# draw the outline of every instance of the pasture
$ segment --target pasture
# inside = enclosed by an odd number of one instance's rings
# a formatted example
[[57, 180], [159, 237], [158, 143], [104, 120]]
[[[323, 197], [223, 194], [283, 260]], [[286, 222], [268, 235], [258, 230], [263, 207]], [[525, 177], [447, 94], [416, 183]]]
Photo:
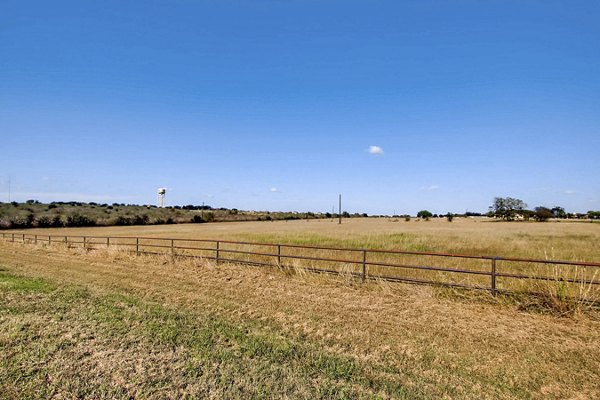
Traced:
[[104, 236], [137, 236], [191, 239], [233, 239], [268, 242], [281, 242], [297, 244], [396, 249], [415, 251], [427, 251], [479, 255], [570, 260], [575, 261], [600, 261], [600, 222], [559, 220], [544, 223], [524, 222], [501, 222], [486, 218], [457, 218], [452, 223], [441, 218], [428, 221], [413, 219], [409, 221], [389, 218], [353, 218], [344, 220], [340, 226], [336, 220], [321, 219], [313, 220], [236, 222], [204, 224], [187, 224], [144, 226], [122, 226], [79, 228], [61, 228], [31, 229], [24, 232], [31, 234], [40, 234]]
[[[560, 301], [568, 297], [588, 302], [600, 298], [599, 265], [593, 266], [529, 262], [522, 259], [551, 260], [562, 260], [570, 262], [592, 262], [600, 260], [600, 224], [580, 221], [560, 221], [544, 223], [522, 222], [500, 222], [484, 218], [461, 218], [449, 223], [446, 219], [412, 220], [380, 218], [346, 219], [341, 225], [335, 220], [314, 220], [215, 224], [139, 227], [119, 227], [37, 230], [28, 231], [29, 235], [46, 233], [59, 236], [53, 240], [62, 240], [62, 236], [87, 235], [87, 245], [103, 247], [104, 236], [113, 238], [112, 243], [135, 248], [144, 252], [169, 251], [166, 247], [174, 246], [176, 254], [266, 265], [285, 266], [346, 273], [364, 277], [421, 282], [426, 282], [518, 292], [542, 293]], [[464, 257], [425, 256], [420, 254], [394, 254], [387, 251], [450, 253]], [[82, 238], [63, 238], [70, 243], [83, 245]], [[262, 243], [266, 245], [242, 245], [225, 241]], [[369, 253], [333, 249], [371, 249]], [[164, 238], [176, 239], [178, 243], [172, 243]], [[215, 240], [202, 243], [193, 240]], [[143, 237], [137, 245], [135, 237]], [[315, 248], [299, 248], [294, 246], [319, 247]]]
[[[474, 399], [563, 398], [591, 399], [600, 397], [600, 323], [594, 310], [578, 309], [569, 313], [557, 312], [526, 298], [513, 299], [477, 292], [384, 282], [361, 283], [346, 276], [325, 276], [294, 270], [252, 267], [197, 259], [175, 259], [165, 256], [135, 256], [116, 247], [89, 252], [80, 247], [0, 242], [0, 398], [28, 397], [159, 398], [172, 397], [233, 398], [470, 398]], [[28, 230], [27, 234], [160, 237], [196, 239], [224, 239], [352, 247], [361, 247], [587, 261], [600, 261], [600, 224], [573, 222], [527, 223], [501, 223], [470, 219], [419, 221], [376, 219], [350, 219], [341, 224], [324, 220]]]

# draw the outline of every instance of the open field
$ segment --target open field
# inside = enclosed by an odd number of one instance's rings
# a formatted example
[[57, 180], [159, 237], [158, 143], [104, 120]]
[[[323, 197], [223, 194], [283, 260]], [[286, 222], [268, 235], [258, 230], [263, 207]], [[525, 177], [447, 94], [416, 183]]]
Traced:
[[[376, 252], [367, 253], [271, 246], [254, 246], [220, 243], [221, 258], [268, 264], [282, 263], [289, 266], [340, 271], [369, 276], [443, 283], [461, 286], [489, 287], [518, 292], [540, 292], [559, 299], [569, 297], [589, 301], [600, 301], [600, 268], [504, 260], [492, 261], [490, 257], [511, 257], [593, 262], [600, 260], [600, 224], [579, 222], [556, 222], [540, 223], [498, 222], [486, 219], [458, 219], [453, 222], [442, 220], [412, 221], [372, 219], [347, 219], [341, 226], [330, 220], [290, 221], [142, 227], [121, 227], [38, 230], [27, 231], [28, 235], [37, 234], [103, 236], [142, 236], [150, 238], [183, 238], [174, 245], [188, 249], [177, 253], [210, 258], [216, 255], [214, 248], [220, 244], [192, 242], [192, 239], [208, 239], [231, 240], [298, 245], [448, 253], [488, 257], [485, 259], [430, 256]], [[164, 241], [144, 239], [140, 241], [142, 251], [162, 251], [171, 244]], [[88, 243], [102, 247], [105, 239], [88, 239]], [[257, 252], [264, 255], [244, 255], [245, 252]], [[131, 239], [120, 242], [132, 246]], [[302, 260], [298, 257], [308, 257], [314, 260]], [[347, 260], [329, 262], [325, 259]], [[412, 266], [428, 267], [418, 270]], [[363, 261], [371, 265], [361, 265]], [[199, 247], [206, 250], [193, 250]]]
[[77, 397], [108, 398], [197, 396], [207, 398], [458, 398], [486, 399], [549, 398], [591, 399], [600, 397], [600, 323], [587, 313], [566, 318], [532, 312], [482, 293], [456, 293], [430, 287], [382, 283], [358, 285], [353, 281], [316, 275], [290, 274], [274, 270], [187, 260], [174, 261], [160, 257], [134, 257], [114, 249], [87, 253], [80, 249], [0, 243], [0, 398], [70, 398]]
[[430, 251], [477, 255], [554, 259], [578, 261], [600, 261], [600, 223], [566, 221], [541, 223], [525, 222], [499, 222], [485, 218], [459, 218], [451, 222], [441, 219], [425, 221], [378, 218], [354, 218], [344, 220], [342, 225], [338, 225], [337, 220], [314, 220], [243, 222], [146, 226], [115, 226], [111, 227], [31, 229], [23, 232], [30, 234], [121, 236], [140, 236], [197, 239], [241, 239], [265, 242], [276, 242], [300, 244], [394, 249], [417, 251]]

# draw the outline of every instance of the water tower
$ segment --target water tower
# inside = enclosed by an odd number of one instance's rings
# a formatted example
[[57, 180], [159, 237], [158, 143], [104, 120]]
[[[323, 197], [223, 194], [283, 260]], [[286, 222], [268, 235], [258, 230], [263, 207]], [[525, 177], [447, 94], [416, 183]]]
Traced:
[[158, 191], [158, 204], [160, 208], [164, 207], [164, 200], [166, 192], [166, 188], [159, 188]]

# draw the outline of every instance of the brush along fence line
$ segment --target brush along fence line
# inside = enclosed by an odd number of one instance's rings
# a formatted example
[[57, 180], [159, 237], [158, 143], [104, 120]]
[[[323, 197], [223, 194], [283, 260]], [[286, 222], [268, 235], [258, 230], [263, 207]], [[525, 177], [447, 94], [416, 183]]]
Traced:
[[600, 300], [600, 263], [487, 256], [378, 249], [343, 248], [276, 243], [247, 242], [226, 240], [131, 237], [34, 235], [22, 233], [2, 233], [2, 238], [11, 242], [59, 244], [91, 250], [114, 247], [124, 248], [138, 255], [149, 254], [199, 258], [221, 262], [240, 263], [261, 266], [297, 268], [318, 273], [345, 274], [365, 280], [381, 280], [485, 290], [493, 292], [508, 292], [547, 293], [549, 288], [558, 296]]

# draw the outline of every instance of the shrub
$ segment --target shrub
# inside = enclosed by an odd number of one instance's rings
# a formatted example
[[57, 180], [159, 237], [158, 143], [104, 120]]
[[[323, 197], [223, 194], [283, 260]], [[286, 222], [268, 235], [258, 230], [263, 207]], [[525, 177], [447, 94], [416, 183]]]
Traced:
[[136, 215], [134, 218], [134, 224], [137, 225], [145, 225], [149, 223], [149, 216], [146, 214], [142, 214], [140, 215]]
[[51, 218], [48, 216], [43, 216], [36, 217], [35, 222], [35, 226], [40, 227], [50, 227], [52, 222]]
[[11, 220], [11, 227], [14, 228], [30, 228], [33, 226], [34, 216], [33, 214], [29, 213], [23, 216], [14, 216]]
[[215, 220], [215, 216], [213, 212], [208, 212], [204, 213], [204, 221], [207, 222], [213, 222]]
[[63, 227], [64, 225], [64, 223], [61, 218], [60, 215], [56, 215], [52, 218], [50, 227]]
[[201, 217], [203, 216], [198, 215], [194, 215], [192, 219], [191, 220], [192, 223], [203, 223], [206, 221]]
[[448, 222], [452, 222], [454, 218], [454, 214], [453, 214], [449, 212], [446, 215], [446, 217], [448, 221]]
[[64, 226], [63, 222], [60, 216], [61, 215], [57, 215], [51, 216], [44, 215], [42, 216], [36, 217], [34, 224], [35, 225], [42, 228], [47, 227], [60, 227]]
[[135, 225], [145, 225], [149, 223], [149, 217], [145, 213], [141, 215], [129, 216], [124, 216], [120, 215], [114, 220], [113, 224], [118, 226]]
[[96, 221], [93, 219], [87, 216], [75, 213], [68, 216], [66, 221], [65, 226], [70, 227], [81, 227], [92, 226], [96, 225]]
[[130, 218], [120, 215], [116, 217], [112, 225], [121, 226], [131, 225], [132, 220], [131, 222]]
[[12, 228], [12, 223], [11, 219], [7, 217], [2, 217], [4, 218], [0, 218], [0, 229], [8, 229]]

